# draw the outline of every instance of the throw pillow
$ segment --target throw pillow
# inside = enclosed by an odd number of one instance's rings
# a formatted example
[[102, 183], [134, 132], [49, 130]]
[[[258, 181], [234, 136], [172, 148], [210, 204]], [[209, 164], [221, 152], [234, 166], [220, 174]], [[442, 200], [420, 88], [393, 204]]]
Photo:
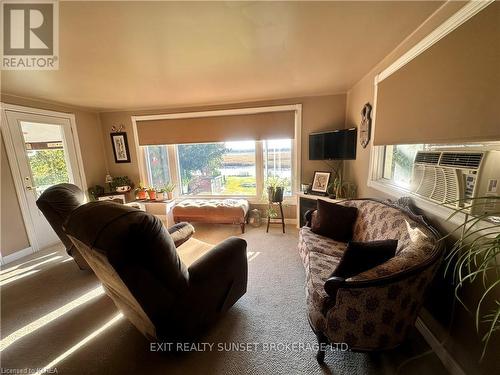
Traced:
[[354, 223], [355, 223], [358, 213], [358, 209], [355, 207], [348, 207], [318, 199], [316, 215], [312, 216], [311, 228], [312, 232], [331, 238], [336, 241], [345, 242], [352, 240]]
[[337, 267], [331, 276], [339, 277], [346, 279], [375, 267], [391, 259], [395, 254], [398, 242], [397, 240], [390, 239], [368, 242], [349, 242], [349, 243]]

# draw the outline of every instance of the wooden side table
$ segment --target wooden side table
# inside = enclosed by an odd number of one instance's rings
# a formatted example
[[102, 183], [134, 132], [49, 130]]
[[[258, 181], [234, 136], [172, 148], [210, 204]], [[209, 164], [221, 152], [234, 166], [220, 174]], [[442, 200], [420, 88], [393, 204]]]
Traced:
[[[283, 210], [282, 206], [282, 202], [269, 202], [268, 209], [268, 218], [266, 233], [268, 233], [270, 225], [271, 224], [280, 224], [281, 222], [283, 234], [284, 232], [285, 234], [285, 224]], [[271, 218], [270, 213], [273, 208], [274, 205], [279, 205], [280, 213], [280, 217], [278, 218]]]

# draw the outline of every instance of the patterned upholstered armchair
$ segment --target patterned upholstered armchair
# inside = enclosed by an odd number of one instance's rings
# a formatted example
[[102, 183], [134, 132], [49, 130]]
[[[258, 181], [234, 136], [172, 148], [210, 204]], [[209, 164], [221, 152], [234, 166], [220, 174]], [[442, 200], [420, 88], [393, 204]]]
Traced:
[[[333, 292], [328, 293], [331, 289], [324, 285], [335, 281], [328, 278], [337, 266], [347, 245], [313, 233], [310, 229], [310, 218], [315, 214], [312, 210], [305, 215], [309, 220], [300, 231], [298, 250], [304, 264], [306, 273], [306, 293], [309, 322], [320, 344], [331, 343], [347, 343], [350, 349], [356, 351], [367, 351], [393, 348], [403, 341], [414, 324], [419, 310], [423, 302], [425, 292], [437, 270], [443, 254], [443, 249], [437, 232], [421, 218], [408, 210], [389, 203], [366, 199], [344, 201], [340, 204], [358, 207], [358, 217], [354, 227], [354, 241], [370, 241], [386, 239], [398, 239], [398, 247], [395, 256], [383, 264], [347, 279]], [[320, 345], [317, 357], [319, 362], [323, 362], [325, 356], [324, 345]]]

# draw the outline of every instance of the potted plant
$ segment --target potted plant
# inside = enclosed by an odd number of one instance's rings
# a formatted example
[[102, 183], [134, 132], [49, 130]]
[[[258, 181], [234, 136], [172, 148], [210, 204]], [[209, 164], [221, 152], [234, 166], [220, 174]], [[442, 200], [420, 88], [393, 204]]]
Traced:
[[150, 187], [148, 188], [147, 189], [147, 194], [149, 195], [149, 199], [152, 200], [156, 200], [156, 189], [154, 187]]
[[156, 189], [156, 200], [159, 201], [163, 201], [165, 199], [165, 195], [166, 191], [164, 188], [158, 188], [160, 189]]
[[140, 182], [138, 187], [135, 189], [136, 199], [140, 200], [144, 200], [147, 199], [147, 191], [146, 186], [145, 188], [141, 182]]
[[278, 177], [269, 177], [266, 181], [267, 190], [267, 194], [269, 202], [276, 203], [282, 202], [283, 200], [284, 189], [288, 182], [286, 179], [282, 179]]
[[[484, 358], [491, 338], [500, 332], [500, 302], [497, 295], [500, 284], [500, 265], [498, 261], [500, 254], [500, 224], [498, 220], [500, 216], [500, 196], [487, 196], [482, 197], [462, 199], [444, 204], [458, 204], [459, 208], [453, 208], [453, 213], [449, 216], [448, 221], [457, 214], [464, 213], [465, 221], [442, 239], [458, 234], [459, 238], [454, 240], [451, 250], [446, 257], [445, 275], [451, 272], [455, 285], [455, 298], [467, 311], [472, 312], [460, 295], [461, 290], [469, 284], [475, 284], [481, 288], [481, 292], [477, 302], [472, 306], [474, 310], [473, 317], [477, 333], [482, 335], [481, 339], [483, 346], [480, 361]], [[477, 208], [485, 211], [479, 215], [471, 215], [466, 213], [468, 208]]]
[[111, 189], [117, 192], [126, 192], [130, 191], [133, 186], [133, 182], [130, 180], [128, 176], [119, 176], [113, 178], [111, 183], [110, 184]]
[[270, 219], [274, 219], [278, 217], [278, 214], [274, 208], [270, 207], [269, 207], [265, 209], [265, 217], [269, 218]]
[[98, 199], [98, 197], [103, 194], [104, 194], [105, 190], [104, 186], [96, 185], [95, 186], [88, 189], [89, 197], [91, 201], [99, 200]]
[[163, 187], [167, 195], [167, 199], [170, 200], [174, 199], [173, 198], [173, 191], [175, 190], [175, 186], [173, 183], [169, 183]]
[[338, 172], [336, 177], [333, 182], [329, 184], [327, 191], [330, 198], [337, 199], [344, 199], [342, 198], [350, 199], [355, 198], [357, 189], [355, 184], [348, 182], [344, 181], [340, 172]]

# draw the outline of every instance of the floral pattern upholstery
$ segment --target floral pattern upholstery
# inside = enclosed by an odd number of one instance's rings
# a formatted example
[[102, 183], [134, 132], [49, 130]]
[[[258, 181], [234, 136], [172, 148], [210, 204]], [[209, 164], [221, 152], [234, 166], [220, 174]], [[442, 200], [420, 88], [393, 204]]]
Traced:
[[346, 286], [339, 289], [335, 298], [331, 298], [324, 290], [324, 284], [338, 265], [347, 245], [313, 233], [307, 226], [300, 229], [298, 250], [306, 271], [306, 297], [309, 319], [314, 332], [324, 334], [331, 342], [346, 342], [353, 350], [370, 350], [391, 348], [402, 342], [408, 331], [414, 324], [419, 309], [422, 305], [425, 291], [437, 270], [442, 253], [436, 234], [422, 222], [403, 211], [388, 204], [372, 200], [352, 200], [341, 203], [350, 206], [358, 207], [358, 218], [355, 223], [353, 241], [371, 241], [385, 239], [398, 239], [397, 255], [383, 264], [347, 279]]

